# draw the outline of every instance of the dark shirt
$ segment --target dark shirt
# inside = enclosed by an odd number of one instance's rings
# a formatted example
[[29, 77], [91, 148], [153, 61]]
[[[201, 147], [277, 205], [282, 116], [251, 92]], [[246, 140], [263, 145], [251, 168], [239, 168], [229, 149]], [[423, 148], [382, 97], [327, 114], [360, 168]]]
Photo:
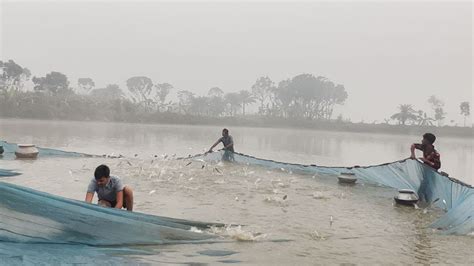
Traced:
[[440, 155], [435, 149], [433, 145], [426, 144], [428, 145], [420, 144], [415, 144], [415, 148], [419, 150], [423, 151], [423, 157], [428, 161], [427, 164], [437, 170], [441, 167], [440, 156]]
[[[232, 136], [228, 135], [229, 136], [225, 137], [224, 136], [219, 139], [220, 143], [221, 141], [223, 145], [225, 150], [228, 150], [234, 152], [233, 143], [233, 139]], [[229, 148], [225, 148], [225, 147], [229, 145], [230, 144], [232, 144]]]

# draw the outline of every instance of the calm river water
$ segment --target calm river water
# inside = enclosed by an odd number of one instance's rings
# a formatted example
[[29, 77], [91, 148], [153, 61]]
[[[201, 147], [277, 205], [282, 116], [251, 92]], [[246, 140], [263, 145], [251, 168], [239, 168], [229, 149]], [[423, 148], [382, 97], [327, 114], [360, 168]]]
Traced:
[[[143, 248], [147, 255], [107, 254], [100, 248], [83, 247], [94, 250], [94, 254], [78, 252], [66, 260], [57, 252], [58, 248], [68, 249], [68, 246], [51, 248], [38, 245], [38, 251], [25, 251], [27, 256], [34, 257], [34, 252], [49, 252], [51, 259], [68, 263], [98, 263], [205, 264], [227, 264], [231, 263], [267, 265], [362, 264], [473, 264], [473, 236], [445, 236], [426, 227], [440, 215], [440, 210], [428, 210], [399, 207], [393, 204], [394, 190], [375, 186], [339, 186], [336, 178], [302, 176], [292, 173], [249, 166], [228, 164], [203, 165], [169, 158], [201, 153], [212, 145], [220, 135], [221, 127], [212, 127], [44, 121], [0, 120], [0, 139], [17, 143], [34, 143], [39, 146], [95, 154], [121, 154], [127, 159], [79, 158], [41, 158], [35, 161], [0, 160], [1, 168], [18, 169], [23, 175], [2, 180], [70, 198], [83, 200], [86, 188], [96, 166], [104, 162], [110, 166], [113, 175], [118, 175], [135, 189], [135, 211], [178, 218], [247, 225], [241, 228], [234, 228], [218, 233], [232, 240], [228, 243], [149, 246]], [[368, 165], [393, 161], [408, 157], [410, 143], [421, 141], [421, 136], [382, 135], [283, 129], [230, 127], [230, 133], [234, 138], [236, 151], [258, 157], [293, 163], [328, 165]], [[474, 184], [472, 148], [473, 139], [458, 139], [439, 136], [436, 147], [442, 155], [443, 170], [469, 184]]]

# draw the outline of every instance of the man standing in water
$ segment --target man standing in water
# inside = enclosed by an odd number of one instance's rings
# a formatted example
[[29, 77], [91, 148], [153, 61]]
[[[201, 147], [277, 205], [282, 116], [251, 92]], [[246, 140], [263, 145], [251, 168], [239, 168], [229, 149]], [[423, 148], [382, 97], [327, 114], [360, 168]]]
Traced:
[[222, 160], [228, 161], [232, 161], [234, 160], [233, 156], [234, 150], [234, 144], [232, 136], [229, 135], [229, 133], [228, 129], [224, 128], [222, 131], [222, 137], [217, 140], [211, 147], [208, 152], [212, 152], [212, 149], [222, 142], [224, 146], [223, 150], [225, 151]]
[[93, 199], [95, 191], [97, 192], [98, 198], [98, 205], [106, 207], [111, 207], [119, 209], [125, 208], [129, 211], [133, 211], [133, 193], [132, 189], [127, 186], [124, 186], [120, 178], [114, 176], [110, 176], [110, 170], [108, 166], [104, 165], [99, 165], [96, 169], [94, 173], [94, 179], [92, 179], [88, 187], [85, 202], [91, 203]]
[[423, 151], [423, 157], [419, 159], [423, 162], [436, 170], [438, 170], [441, 166], [440, 158], [440, 154], [436, 151], [434, 146], [433, 143], [435, 142], [436, 138], [432, 133], [425, 133], [423, 136], [422, 143], [420, 144], [412, 144], [411, 147], [411, 154], [410, 158], [414, 159], [416, 158], [415, 153], [415, 149], [417, 149]]

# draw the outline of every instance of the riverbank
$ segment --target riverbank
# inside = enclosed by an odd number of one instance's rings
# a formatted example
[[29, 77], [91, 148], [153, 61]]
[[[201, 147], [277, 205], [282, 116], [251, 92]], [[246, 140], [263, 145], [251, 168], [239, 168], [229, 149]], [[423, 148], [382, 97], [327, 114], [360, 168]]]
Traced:
[[245, 117], [221, 117], [217, 118], [178, 114], [165, 112], [135, 117], [129, 117], [115, 120], [105, 119], [92, 119], [88, 118], [78, 119], [80, 117], [74, 117], [77, 119], [41, 119], [18, 117], [3, 117], [0, 113], [0, 118], [5, 119], [12, 119], [44, 121], [71, 121], [94, 122], [108, 122], [152, 124], [187, 125], [201, 125], [231, 127], [248, 127], [271, 128], [286, 128], [316, 130], [345, 132], [364, 133], [407, 135], [422, 135], [423, 133], [430, 132], [440, 137], [451, 137], [474, 138], [474, 128], [470, 127], [461, 127], [445, 126], [441, 127], [429, 126], [402, 125], [380, 124], [354, 123], [348, 122], [334, 121], [315, 121], [262, 117], [250, 115]]

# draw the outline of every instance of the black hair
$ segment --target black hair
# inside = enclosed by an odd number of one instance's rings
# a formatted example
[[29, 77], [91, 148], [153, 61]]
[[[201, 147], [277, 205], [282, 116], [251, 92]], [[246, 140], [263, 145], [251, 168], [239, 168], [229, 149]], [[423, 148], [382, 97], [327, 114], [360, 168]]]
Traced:
[[433, 144], [435, 142], [436, 138], [434, 134], [430, 133], [425, 133], [423, 136], [423, 138], [429, 142], [431, 144]]
[[109, 177], [110, 175], [110, 170], [108, 166], [104, 165], [100, 165], [95, 169], [94, 176], [96, 180], [97, 180], [103, 177]]
[[226, 127], [225, 129], [224, 127], [223, 132], [229, 133], [229, 131]]

